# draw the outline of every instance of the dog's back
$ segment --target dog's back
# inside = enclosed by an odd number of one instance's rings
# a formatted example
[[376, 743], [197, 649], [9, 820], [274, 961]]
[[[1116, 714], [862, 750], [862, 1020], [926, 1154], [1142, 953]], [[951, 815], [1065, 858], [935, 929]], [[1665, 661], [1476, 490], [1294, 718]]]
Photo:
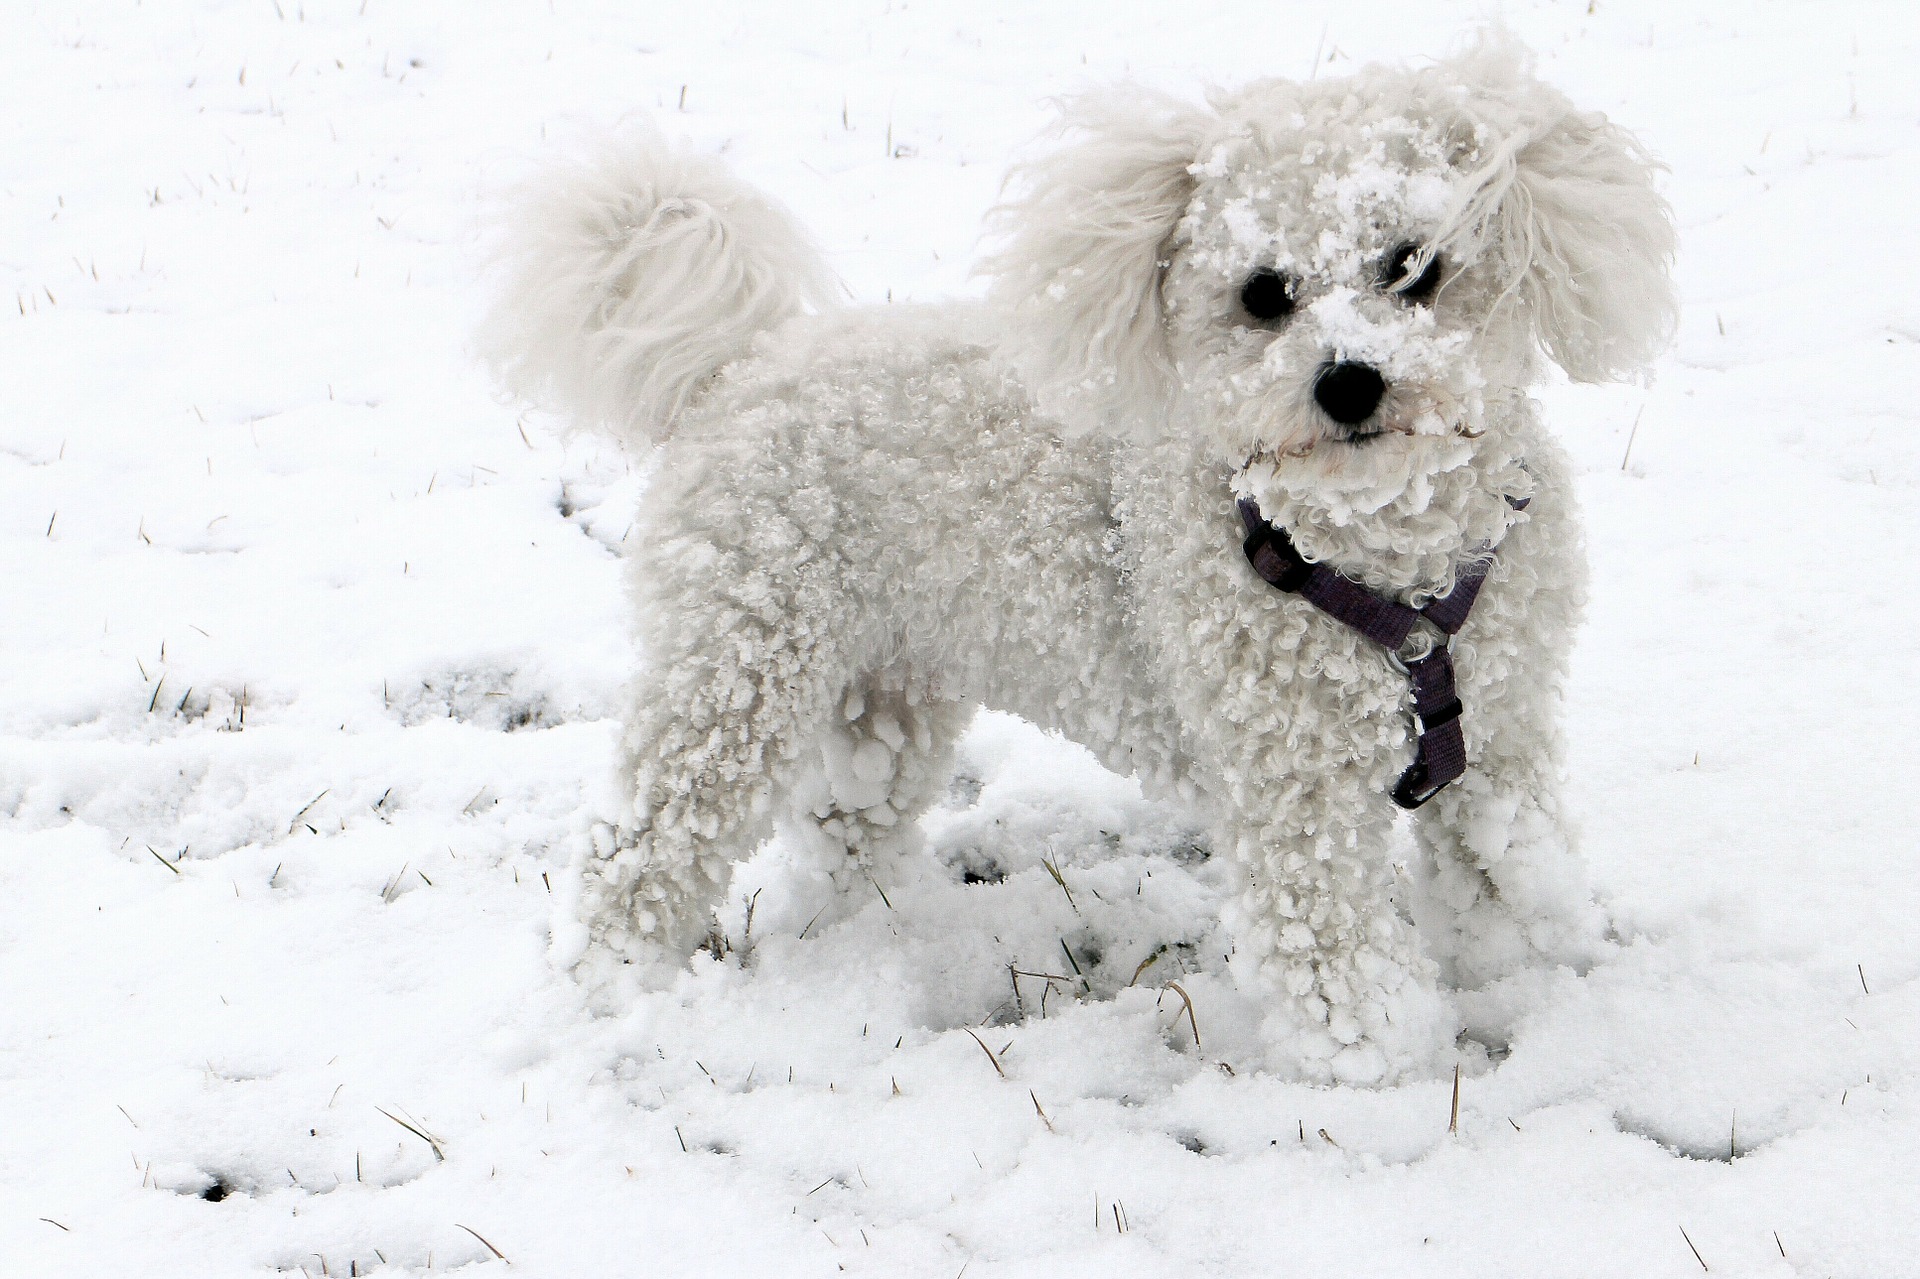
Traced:
[[911, 843], [915, 817], [944, 789], [951, 744], [981, 701], [1071, 734], [1121, 770], [1171, 778], [1176, 736], [1128, 639], [1104, 440], [1065, 440], [993, 356], [976, 306], [839, 308], [828, 302], [824, 268], [786, 214], [709, 161], [690, 160], [647, 140], [547, 180], [509, 239], [504, 292], [484, 338], [503, 382], [566, 413], [568, 424], [658, 446], [657, 467], [627, 551], [643, 664], [628, 713], [620, 771], [630, 806], [585, 871], [588, 927], [613, 953], [644, 959], [697, 945], [728, 864], [748, 854], [782, 815], [831, 873], [875, 872], [875, 857]]

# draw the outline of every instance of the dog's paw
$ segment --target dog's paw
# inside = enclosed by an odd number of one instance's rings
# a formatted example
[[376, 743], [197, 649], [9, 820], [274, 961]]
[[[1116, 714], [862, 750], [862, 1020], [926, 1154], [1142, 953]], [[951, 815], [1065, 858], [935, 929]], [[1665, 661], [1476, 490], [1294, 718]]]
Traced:
[[566, 883], [555, 932], [555, 955], [589, 985], [660, 990], [671, 987], [686, 968], [688, 958], [711, 937], [717, 883], [699, 864], [662, 857], [652, 832], [600, 822], [586, 830], [586, 845]]
[[1481, 989], [1493, 983], [1529, 971], [1566, 968], [1581, 976], [1619, 950], [1606, 916], [1599, 907], [1590, 903], [1552, 913], [1522, 915], [1498, 899], [1483, 896], [1453, 921], [1442, 942], [1440, 956], [1448, 983], [1462, 990]]
[[1452, 1061], [1458, 1016], [1434, 984], [1431, 966], [1420, 963], [1405, 965], [1376, 960], [1355, 967], [1368, 971], [1365, 986], [1338, 980], [1318, 983], [1298, 994], [1283, 985], [1268, 1000], [1260, 1028], [1268, 1067], [1273, 1073], [1298, 1077], [1308, 1082], [1378, 1088], [1439, 1075]]
[[623, 951], [609, 945], [589, 944], [570, 970], [570, 975], [582, 993], [587, 1007], [598, 1014], [618, 1014], [634, 1007], [645, 996], [672, 992], [691, 972], [686, 959], [658, 947], [633, 946]]

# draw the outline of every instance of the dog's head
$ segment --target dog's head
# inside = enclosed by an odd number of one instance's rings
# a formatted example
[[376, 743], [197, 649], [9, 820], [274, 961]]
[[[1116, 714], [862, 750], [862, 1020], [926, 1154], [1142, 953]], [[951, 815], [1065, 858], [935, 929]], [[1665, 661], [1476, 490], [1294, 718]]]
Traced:
[[1015, 319], [1014, 351], [1043, 406], [1073, 429], [1191, 435], [1219, 463], [1365, 485], [1426, 470], [1484, 429], [1490, 405], [1537, 380], [1542, 350], [1576, 380], [1610, 380], [1639, 370], [1668, 338], [1676, 313], [1667, 274], [1674, 246], [1669, 210], [1651, 185], [1656, 166], [1626, 133], [1532, 76], [1523, 53], [1496, 35], [1426, 69], [1369, 68], [1345, 79], [1261, 82], [1214, 98], [1210, 111], [1127, 86], [1066, 102], [1061, 126], [1071, 142], [1015, 174], [1022, 191], [996, 214], [1006, 242], [990, 264], [996, 297]]

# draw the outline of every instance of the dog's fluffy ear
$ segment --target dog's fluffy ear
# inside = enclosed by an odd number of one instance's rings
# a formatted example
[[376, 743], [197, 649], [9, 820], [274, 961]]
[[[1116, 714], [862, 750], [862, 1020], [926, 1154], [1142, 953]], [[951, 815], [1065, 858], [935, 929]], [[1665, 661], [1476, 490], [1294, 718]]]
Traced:
[[1064, 100], [1055, 134], [1070, 139], [1064, 146], [1015, 169], [1008, 182], [1015, 194], [993, 210], [990, 226], [1002, 242], [981, 269], [994, 278], [989, 297], [1002, 308], [1010, 331], [1005, 344], [1040, 404], [1075, 433], [1103, 430], [1151, 433], [1168, 400], [1175, 376], [1164, 324], [1161, 283], [1175, 232], [1196, 186], [1190, 171], [1218, 126], [1215, 115], [1140, 86], [1117, 85]]
[[1532, 76], [1528, 57], [1513, 40], [1497, 33], [1486, 35], [1441, 68], [1453, 82], [1469, 86], [1468, 110], [1482, 142], [1478, 166], [1470, 173], [1445, 239], [1468, 238], [1492, 249], [1508, 288], [1526, 308], [1543, 349], [1577, 382], [1621, 379], [1642, 370], [1669, 341], [1678, 320], [1670, 274], [1676, 244], [1671, 211], [1653, 184], [1661, 169], [1632, 136], [1598, 112], [1580, 112], [1562, 93]]

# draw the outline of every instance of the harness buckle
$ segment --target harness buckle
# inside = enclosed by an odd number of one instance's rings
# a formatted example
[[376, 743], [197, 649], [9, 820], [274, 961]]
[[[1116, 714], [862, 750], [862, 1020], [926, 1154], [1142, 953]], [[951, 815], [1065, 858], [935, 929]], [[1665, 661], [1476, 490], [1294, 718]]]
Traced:
[[1444, 782], [1432, 785], [1429, 781], [1429, 770], [1422, 760], [1412, 765], [1403, 773], [1391, 794], [1392, 801], [1400, 808], [1411, 811], [1419, 808], [1441, 792], [1450, 783]]

